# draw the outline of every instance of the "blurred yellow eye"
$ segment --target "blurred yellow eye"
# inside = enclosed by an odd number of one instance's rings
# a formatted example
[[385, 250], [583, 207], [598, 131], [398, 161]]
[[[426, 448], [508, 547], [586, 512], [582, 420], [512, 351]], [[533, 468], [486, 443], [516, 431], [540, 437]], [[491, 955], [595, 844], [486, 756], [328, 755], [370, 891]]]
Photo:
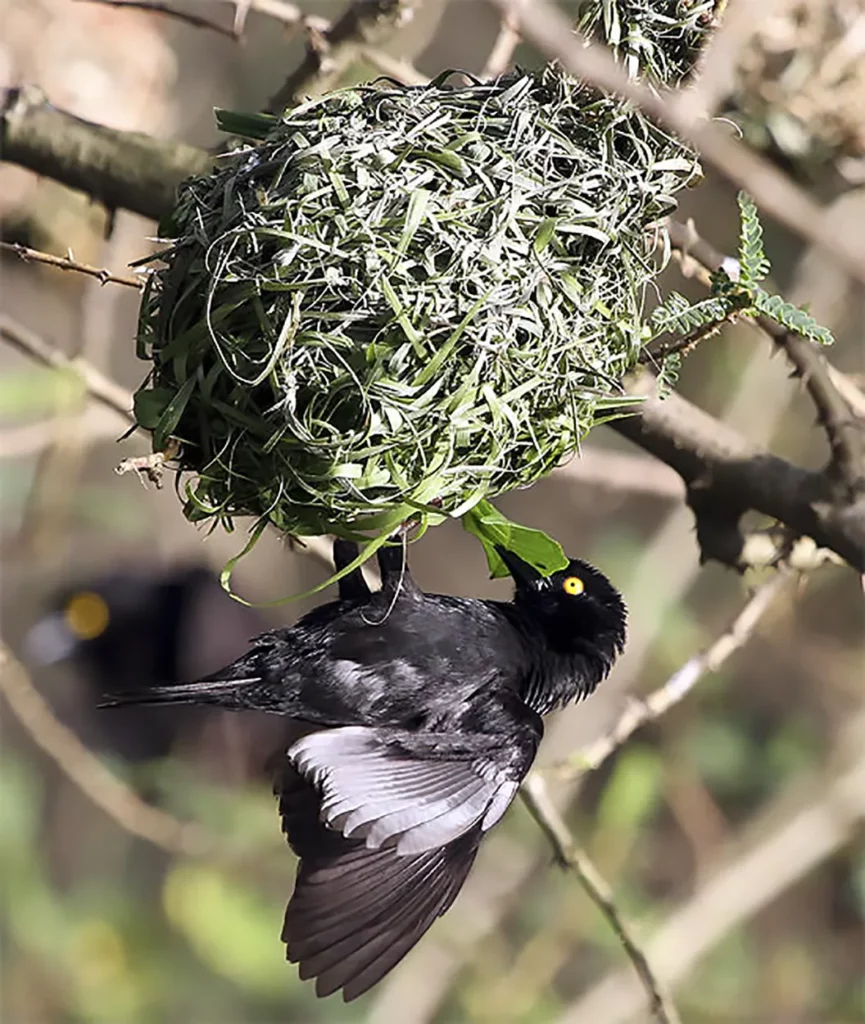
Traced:
[[581, 594], [584, 590], [584, 582], [578, 577], [574, 576], [570, 576], [563, 581], [563, 589], [568, 595], [575, 596]]
[[104, 632], [108, 624], [110, 617], [109, 611], [105, 601], [97, 594], [90, 592], [81, 592], [70, 599], [65, 608], [64, 617], [67, 625], [71, 632], [80, 640], [90, 640], [96, 638]]

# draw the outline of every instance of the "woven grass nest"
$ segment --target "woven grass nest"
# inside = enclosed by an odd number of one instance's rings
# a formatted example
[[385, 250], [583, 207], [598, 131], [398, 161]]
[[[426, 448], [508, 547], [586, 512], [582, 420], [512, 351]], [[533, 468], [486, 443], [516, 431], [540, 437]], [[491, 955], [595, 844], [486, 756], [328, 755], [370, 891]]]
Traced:
[[458, 515], [475, 502], [536, 481], [575, 450], [593, 424], [623, 403], [620, 382], [644, 343], [643, 294], [657, 271], [657, 224], [674, 206], [673, 194], [696, 175], [694, 155], [637, 112], [549, 68], [542, 73], [515, 72], [493, 82], [453, 85], [450, 75], [413, 89], [388, 81], [342, 90], [274, 116], [219, 113], [221, 127], [249, 143], [221, 160], [213, 174], [186, 182], [165, 233], [173, 239], [147, 283], [140, 316], [139, 353], [154, 365], [135, 402], [138, 421], [153, 432], [156, 450], [178, 440], [187, 517], [197, 520], [252, 515], [292, 535], [383, 533], [414, 514]]

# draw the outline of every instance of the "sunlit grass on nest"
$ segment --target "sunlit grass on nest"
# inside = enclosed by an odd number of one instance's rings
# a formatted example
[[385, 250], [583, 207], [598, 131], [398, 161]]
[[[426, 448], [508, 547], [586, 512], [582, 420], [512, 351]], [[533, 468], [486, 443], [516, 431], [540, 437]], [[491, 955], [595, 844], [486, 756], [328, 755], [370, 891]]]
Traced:
[[254, 515], [291, 534], [381, 532], [423, 507], [454, 514], [479, 499], [533, 483], [577, 447], [599, 414], [623, 401], [619, 383], [641, 350], [644, 290], [656, 271], [652, 227], [675, 205], [671, 195], [695, 174], [693, 155], [630, 108], [548, 70], [541, 77], [518, 72], [492, 83], [451, 88], [443, 77], [425, 88], [403, 88], [390, 82], [344, 90], [286, 112], [283, 118], [220, 112], [220, 127], [255, 143], [222, 159], [216, 172], [185, 184], [166, 232], [176, 239], [149, 280], [140, 317], [139, 349], [154, 365], [135, 411], [159, 448], [173, 436], [182, 442], [179, 466], [194, 473], [185, 490], [187, 516], [197, 519]]

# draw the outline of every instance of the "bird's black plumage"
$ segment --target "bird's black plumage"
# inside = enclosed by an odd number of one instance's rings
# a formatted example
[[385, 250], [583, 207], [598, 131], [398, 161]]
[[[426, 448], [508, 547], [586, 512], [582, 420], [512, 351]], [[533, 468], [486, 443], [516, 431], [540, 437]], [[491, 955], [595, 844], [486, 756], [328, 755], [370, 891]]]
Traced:
[[[342, 989], [346, 1000], [363, 993], [393, 967], [454, 900], [467, 875], [483, 835], [503, 816], [534, 759], [544, 730], [540, 715], [591, 692], [609, 671], [625, 640], [625, 608], [618, 593], [601, 573], [579, 560], [545, 578], [509, 552], [501, 552], [517, 584], [513, 603], [424, 594], [406, 569], [402, 548], [381, 551], [382, 590], [371, 593], [358, 572], [343, 579], [339, 600], [316, 608], [291, 628], [275, 630], [256, 638], [250, 651], [225, 669], [195, 683], [164, 688], [139, 696], [117, 694], [110, 703], [154, 702], [214, 704], [226, 708], [264, 710], [308, 723], [314, 730], [292, 744], [281, 759], [276, 784], [284, 830], [301, 862], [283, 933], [289, 959], [300, 964], [301, 977], [316, 977], [320, 996]], [[334, 554], [338, 565], [348, 565], [353, 553], [344, 547]]]
[[[195, 680], [245, 651], [250, 639], [269, 625], [263, 615], [232, 600], [221, 586], [218, 577], [201, 565], [148, 566], [131, 562], [108, 571], [84, 576], [54, 592], [44, 614], [31, 628], [25, 640], [24, 657], [36, 670], [62, 661], [73, 665], [82, 690], [81, 704], [70, 705], [68, 722], [90, 745], [134, 762], [158, 759], [168, 754], [178, 743], [199, 742], [203, 731], [220, 732], [229, 719], [216, 709], [188, 708], [181, 714], [169, 707], [146, 707], [129, 716], [94, 721], [93, 702], [108, 690], [136, 694], [183, 680]], [[230, 721], [238, 759], [250, 774], [259, 774], [265, 765], [256, 750], [263, 743], [276, 743], [284, 731], [271, 716], [258, 715]]]

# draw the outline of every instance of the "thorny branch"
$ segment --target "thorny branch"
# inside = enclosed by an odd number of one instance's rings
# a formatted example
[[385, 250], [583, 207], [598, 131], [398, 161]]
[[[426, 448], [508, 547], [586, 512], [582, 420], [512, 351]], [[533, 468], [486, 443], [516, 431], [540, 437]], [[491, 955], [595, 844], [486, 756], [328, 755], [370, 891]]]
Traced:
[[680, 1024], [680, 1018], [668, 993], [654, 972], [642, 948], [616, 905], [612, 891], [586, 853], [577, 844], [549, 796], [544, 780], [536, 773], [530, 773], [521, 790], [522, 801], [549, 841], [560, 864], [575, 874], [584, 890], [604, 915], [629, 958], [649, 998], [652, 1017], [660, 1024]]
[[[853, 502], [865, 491], [865, 424], [856, 422], [849, 401], [839, 390], [831, 375], [829, 365], [815, 345], [807, 339], [788, 331], [767, 317], [761, 315], [755, 322], [783, 350], [807, 389], [817, 410], [819, 422], [825, 429], [832, 454], [828, 473], [838, 480], [844, 489], [842, 500]], [[692, 222], [685, 224], [670, 220], [668, 230], [672, 244], [680, 250], [685, 260], [693, 259], [711, 272], [736, 262], [719, 252], [697, 233]]]
[[22, 244], [0, 241], [0, 249], [13, 253], [25, 262], [35, 262], [45, 264], [61, 270], [78, 272], [95, 278], [103, 285], [107, 283], [114, 283], [137, 289], [141, 289], [141, 282], [135, 278], [115, 274], [105, 268], [99, 268], [88, 265], [75, 260], [71, 252], [67, 256], [62, 257], [36, 250]]
[[813, 538], [816, 544], [836, 552], [860, 572], [865, 572], [865, 499], [853, 505], [838, 503], [830, 478], [824, 473], [803, 469], [764, 451], [675, 392], [662, 399], [655, 392], [656, 380], [648, 373], [639, 376], [628, 390], [647, 395], [636, 414], [611, 422], [611, 428], [671, 466], [680, 474], [686, 486], [687, 500], [695, 514], [697, 538], [703, 560], [714, 559], [735, 567], [744, 567], [743, 555], [745, 540], [738, 521], [750, 509], [782, 522], [797, 533]]

